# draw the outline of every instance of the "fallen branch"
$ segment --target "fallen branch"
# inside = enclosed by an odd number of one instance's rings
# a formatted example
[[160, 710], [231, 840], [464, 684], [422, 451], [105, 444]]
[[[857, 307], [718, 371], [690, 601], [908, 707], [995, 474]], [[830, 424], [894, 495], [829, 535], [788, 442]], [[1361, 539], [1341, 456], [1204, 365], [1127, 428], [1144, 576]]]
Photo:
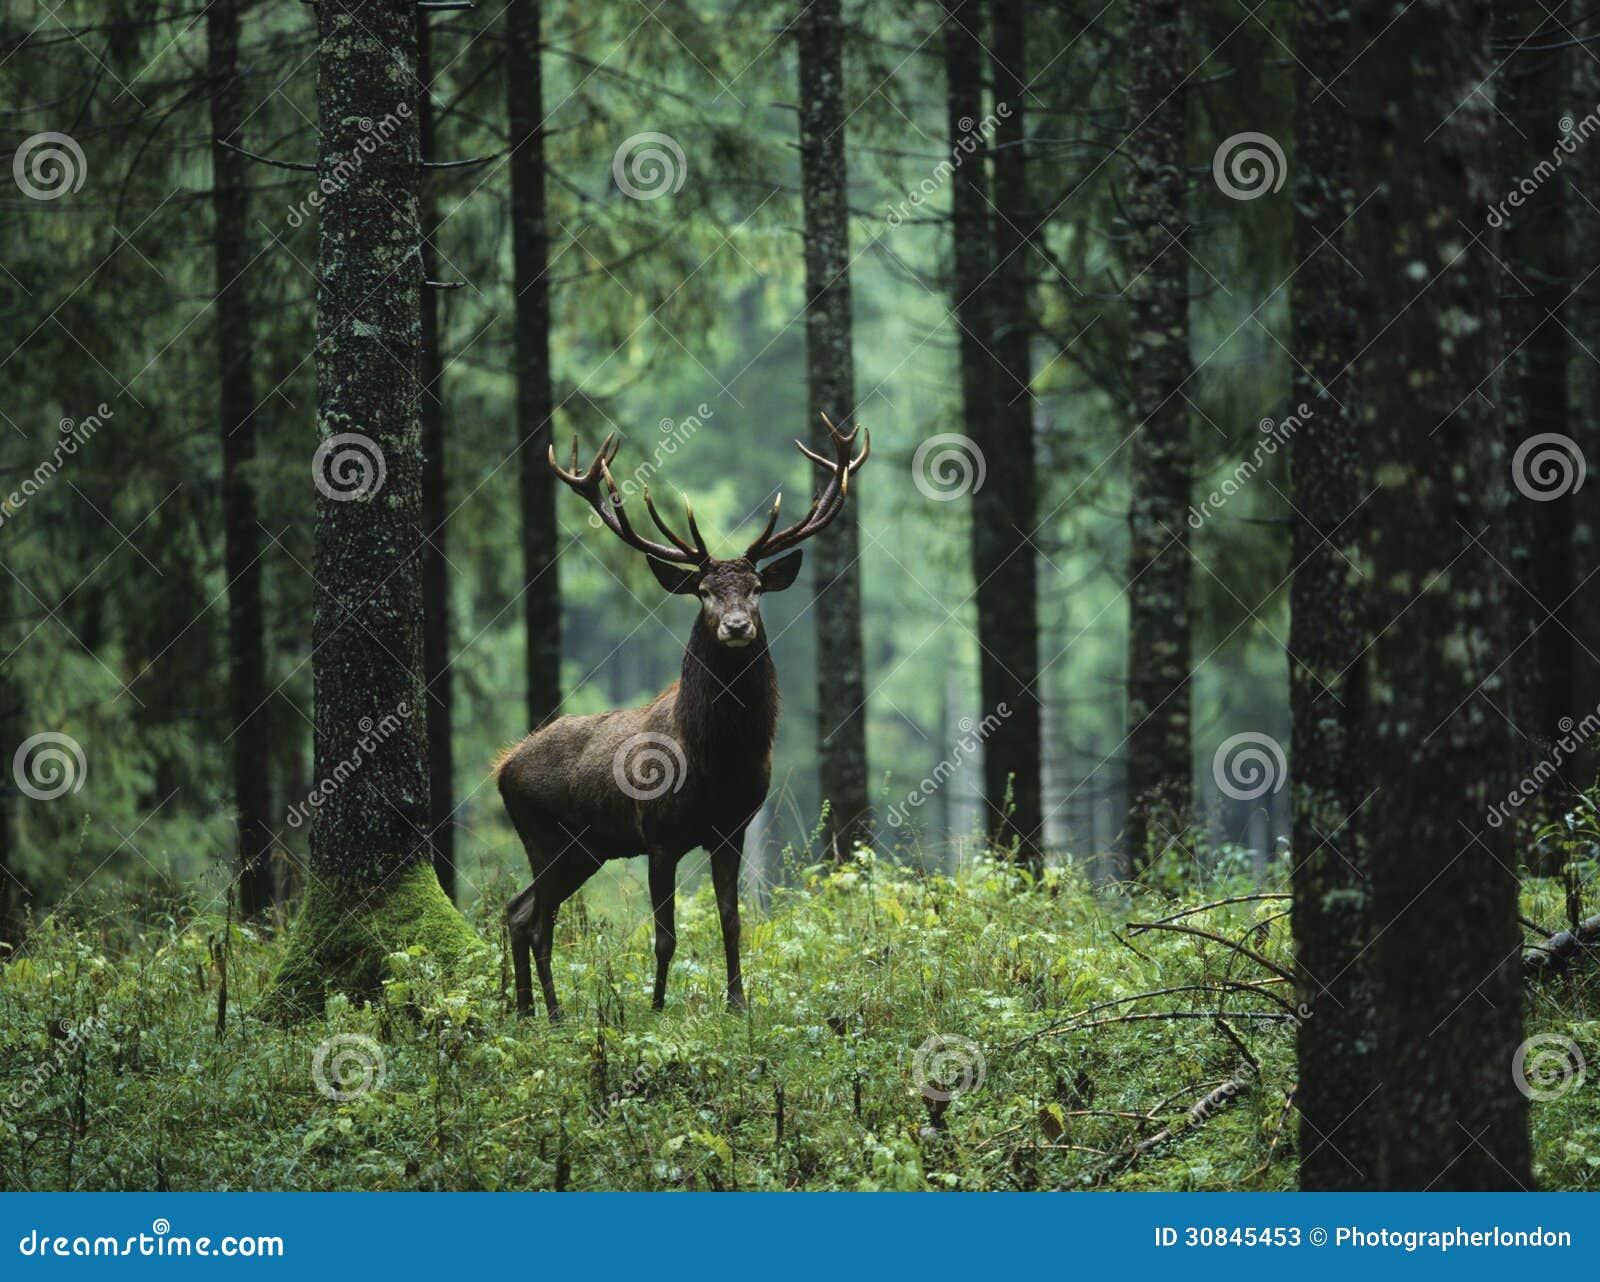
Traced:
[[1061, 1036], [1072, 1032], [1113, 1025], [1174, 1019], [1189, 1019], [1214, 1021], [1221, 1015], [1231, 1018], [1277, 1022], [1293, 1022], [1297, 1018], [1294, 1012], [1229, 1011], [1221, 1012], [1215, 1011], [1184, 1010], [1178, 1011], [1146, 1012], [1103, 1018], [1041, 1031], [1037, 1036]]
[[1216, 908], [1248, 902], [1279, 901], [1291, 898], [1288, 893], [1264, 892], [1229, 897], [1184, 909], [1149, 925], [1167, 924], [1185, 917], [1212, 910]]
[[1129, 922], [1128, 929], [1130, 934], [1139, 933], [1145, 930], [1159, 930], [1190, 935], [1209, 940], [1247, 957], [1279, 977], [1292, 982], [1293, 978], [1288, 972], [1249, 947], [1214, 933], [1197, 928], [1172, 924], [1165, 922]]
[[1197, 1100], [1178, 1121], [1148, 1137], [1131, 1145], [1108, 1166], [1103, 1178], [1108, 1179], [1128, 1169], [1137, 1159], [1168, 1140], [1202, 1123], [1254, 1083], [1258, 1075], [1248, 1063], [1243, 1063], [1236, 1074]]
[[1266, 986], [1285, 983], [1283, 979], [1274, 978], [1258, 981], [1226, 979], [1213, 983], [1201, 983], [1177, 985], [1135, 994], [1094, 1004], [1025, 1036], [1011, 1044], [1015, 1047], [1049, 1034], [1053, 1030], [1076, 1022], [1101, 1011], [1138, 1001], [1191, 992], [1224, 994], [1247, 993], [1267, 998], [1280, 1006], [1285, 1012], [1294, 1013], [1294, 1007], [1278, 995], [1267, 990]]
[[1268, 1170], [1285, 1129], [1286, 1123], [1294, 1106], [1300, 1083], [1296, 1082], [1290, 1088], [1279, 1116], [1272, 1140], [1265, 1158], [1260, 1166], [1250, 1175], [1252, 1180], [1260, 1177]]
[[1524, 975], [1529, 979], [1542, 980], [1552, 975], [1565, 973], [1578, 955], [1600, 943], [1600, 913], [1579, 922], [1576, 928], [1563, 930], [1552, 935], [1542, 943], [1531, 948], [1523, 956]]

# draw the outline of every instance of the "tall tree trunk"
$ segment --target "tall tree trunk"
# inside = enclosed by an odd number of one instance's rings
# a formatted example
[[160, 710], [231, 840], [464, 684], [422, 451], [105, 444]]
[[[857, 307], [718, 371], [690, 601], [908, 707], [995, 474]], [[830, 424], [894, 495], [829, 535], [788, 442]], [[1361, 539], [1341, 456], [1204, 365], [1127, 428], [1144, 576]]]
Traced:
[[[997, 126], [993, 139], [993, 275], [983, 303], [994, 367], [987, 376], [991, 408], [985, 414], [986, 441], [981, 442], [988, 475], [973, 497], [973, 543], [983, 715], [1006, 710], [1000, 725], [984, 743], [984, 785], [988, 824], [999, 847], [1014, 850], [1017, 860], [1037, 872], [1043, 867], [1043, 814], [1035, 535], [1037, 499], [1030, 348], [1034, 327], [1027, 242], [1036, 218], [1029, 196], [1024, 105], [1027, 70], [1026, 5], [1020, 0], [996, 0], [992, 5], [992, 68]], [[970, 120], [982, 119], [981, 99]]]
[[516, 409], [521, 489], [527, 712], [530, 729], [539, 727], [558, 712], [561, 700], [561, 609], [557, 553], [560, 533], [556, 522], [555, 480], [545, 463], [554, 431], [550, 343], [551, 330], [542, 77], [542, 0], [509, 0], [505, 13], [507, 52], [507, 104], [510, 127], [511, 219], [514, 264]]
[[1127, 196], [1129, 297], [1130, 471], [1127, 685], [1127, 848], [1131, 869], [1137, 873], [1159, 852], [1182, 835], [1191, 818], [1190, 576], [1187, 517], [1192, 467], [1188, 404], [1182, 390], [1191, 370], [1189, 319], [1185, 154], [1186, 86], [1185, 6], [1181, 0], [1135, 0], [1128, 16], [1132, 51], [1131, 119], [1142, 122], [1126, 146], [1134, 173]]
[[[1569, 606], [1573, 631], [1583, 641], [1574, 654], [1574, 719], [1580, 720], [1600, 707], [1600, 609], [1600, 514], [1594, 501], [1573, 504], [1572, 578], [1575, 594]], [[1582, 196], [1600, 189], [1600, 153], [1585, 143], [1570, 163], [1568, 212], [1569, 324], [1576, 335], [1600, 334], [1600, 276], [1587, 274], [1600, 259], [1600, 213]], [[1574, 352], [1569, 377], [1570, 431], [1589, 467], [1600, 467], [1600, 363], [1581, 347]], [[1567, 100], [1577, 104], [1600, 102], [1600, 65], [1583, 50], [1569, 59], [1570, 88]], [[1572, 775], [1583, 788], [1595, 787], [1600, 743], [1590, 738], [1579, 751]], [[1591, 35], [1600, 13], [1600, 0], [1580, 0], [1573, 28]]]
[[[949, 140], [956, 168], [951, 175], [952, 312], [957, 326], [961, 399], [961, 420], [975, 457], [970, 468], [993, 454], [996, 363], [987, 348], [992, 339], [990, 292], [993, 242], [985, 152], [988, 146], [977, 130], [985, 116], [983, 20], [983, 0], [945, 0], [944, 40]], [[1005, 517], [992, 500], [996, 491], [987, 475], [972, 495], [971, 553], [974, 582], [978, 589], [978, 633], [980, 640], [980, 702], [984, 711], [992, 707], [995, 684], [991, 643], [983, 639], [992, 632], [993, 620], [986, 617], [985, 583], [992, 572], [998, 533], [992, 525]], [[1003, 773], [993, 788], [986, 768], [982, 781], [983, 829], [993, 835], [1005, 828], [1007, 779]], [[984, 744], [985, 765], [991, 761], [991, 739]], [[976, 146], [970, 156], [961, 155], [962, 142]], [[976, 470], [965, 475], [978, 480]]]
[[222, 146], [223, 141], [236, 143], [243, 112], [238, 60], [241, 0], [219, 0], [206, 11], [212, 135], [216, 337], [219, 365], [219, 418], [222, 453], [222, 492], [228, 608], [230, 751], [236, 818], [240, 913], [254, 918], [273, 905], [271, 851], [269, 754], [265, 748], [268, 693], [264, 652], [260, 530], [252, 470], [256, 451], [252, 321], [249, 289], [244, 277], [250, 262], [248, 235], [249, 199], [245, 157]]
[[[811, 446], [829, 457], [833, 453], [822, 414], [846, 431], [855, 418], [843, 62], [843, 24], [839, 0], [816, 0], [802, 5], [797, 18], [801, 177], [804, 209], [806, 361]], [[852, 503], [809, 546], [815, 595], [819, 772], [821, 792], [830, 807], [826, 837], [831, 850], [842, 857], [857, 840], [870, 840], [872, 828], [867, 775], [865, 684], [860, 602], [858, 505]]]
[[[316, 1009], [329, 985], [368, 995], [377, 991], [389, 954], [420, 942], [446, 966], [482, 945], [442, 892], [431, 868], [422, 659], [422, 466], [418, 375], [421, 344], [420, 163], [415, 93], [417, 62], [416, 21], [410, 6], [322, 0], [318, 5], [318, 170], [328, 180], [319, 230], [316, 363], [318, 437], [313, 619], [314, 767], [320, 800], [311, 817], [310, 878], [295, 933], [266, 1006], [288, 1013]], [[364, 159], [342, 182], [330, 181], [335, 166], [359, 150]]]
[[[1549, 755], [1549, 745], [1590, 708], [1574, 711], [1574, 520], [1581, 497], [1562, 486], [1528, 485], [1539, 497], [1532, 502], [1514, 493], [1509, 522], [1508, 567], [1517, 582], [1508, 601], [1518, 648], [1506, 665], [1512, 676], [1508, 713], [1519, 732], [1512, 741], [1516, 760], [1527, 768]], [[1570, 441], [1567, 366], [1571, 354], [1566, 296], [1572, 288], [1567, 259], [1566, 172], [1553, 171], [1516, 209], [1505, 205], [1502, 302], [1508, 351], [1502, 380], [1506, 391], [1508, 447], [1515, 454], [1527, 441], [1554, 435]], [[1556, 154], [1566, 94], [1564, 50], [1572, 18], [1565, 0], [1546, 6], [1530, 2], [1499, 5], [1504, 64], [1497, 78], [1500, 94], [1497, 200]], [[1517, 826], [1524, 833], [1538, 818], [1538, 807], [1530, 807]], [[1530, 458], [1551, 449], [1566, 452], [1558, 442], [1532, 445]], [[1565, 784], [1580, 785], [1569, 764], [1561, 771]], [[1563, 804], [1558, 792], [1542, 799], [1551, 807]]]
[[[17, 860], [17, 801], [20, 794], [11, 764], [22, 739], [22, 692], [11, 665], [16, 656], [4, 660], [4, 650], [0, 649], [0, 719], [0, 944], [16, 946], [20, 938], [19, 908], [24, 897], [20, 871]], [[0, 584], [0, 647], [5, 647], [13, 635], [12, 622], [15, 611], [15, 593], [9, 573]]]
[[1361, 367], [1363, 424], [1376, 491], [1363, 510], [1366, 551], [1363, 584], [1376, 635], [1368, 654], [1364, 750], [1374, 793], [1360, 813], [1374, 890], [1383, 1084], [1368, 1106], [1386, 1149], [1370, 1181], [1386, 1189], [1504, 1189], [1531, 1182], [1527, 1102], [1513, 1078], [1513, 1056], [1523, 1035], [1517, 875], [1507, 829], [1486, 822], [1490, 806], [1510, 790], [1510, 731], [1492, 704], [1504, 695], [1509, 583], [1503, 570], [1509, 467], [1494, 373], [1502, 357], [1496, 250], [1483, 220], [1494, 198], [1495, 107], [1483, 91], [1498, 60], [1490, 56], [1488, 0], [1420, 0], [1399, 15], [1373, 7], [1353, 9], [1352, 47], [1364, 50], [1361, 77], [1342, 82], [1358, 123], [1357, 190], [1375, 194], [1353, 224], [1372, 317]]
[[1361, 281], [1350, 268], [1353, 158], [1348, 118], [1332, 97], [1318, 94], [1350, 63], [1349, 16], [1312, 0], [1298, 0], [1296, 15], [1297, 90], [1291, 340], [1295, 431], [1290, 441], [1292, 579], [1289, 655], [1293, 780], [1292, 850], [1297, 989], [1302, 1007], [1310, 1013], [1297, 1032], [1300, 1187], [1309, 1190], [1357, 1189], [1368, 1185], [1377, 1141], [1373, 1111], [1364, 1107], [1378, 1082], [1369, 873], [1357, 817], [1364, 795], [1361, 745], [1363, 653], [1362, 592], [1350, 569], [1361, 557], [1356, 514], [1361, 495], [1354, 387], [1347, 370], [1358, 352], [1356, 295]]
[[[421, 344], [422, 518], [426, 541], [423, 548], [423, 675], [426, 695], [429, 796], [428, 830], [432, 841], [432, 861], [441, 886], [452, 900], [457, 897], [453, 767], [453, 685], [450, 665], [451, 617], [447, 549], [447, 472], [445, 458], [445, 416], [442, 398], [443, 357], [440, 344], [439, 291], [424, 286], [421, 295]], [[417, 9], [418, 72], [422, 90], [418, 97], [420, 152], [425, 160], [437, 160], [432, 85], [431, 31], [428, 11]], [[432, 238], [439, 233], [435, 179], [425, 174], [421, 186], [422, 265], [425, 279], [439, 280], [438, 253]]]

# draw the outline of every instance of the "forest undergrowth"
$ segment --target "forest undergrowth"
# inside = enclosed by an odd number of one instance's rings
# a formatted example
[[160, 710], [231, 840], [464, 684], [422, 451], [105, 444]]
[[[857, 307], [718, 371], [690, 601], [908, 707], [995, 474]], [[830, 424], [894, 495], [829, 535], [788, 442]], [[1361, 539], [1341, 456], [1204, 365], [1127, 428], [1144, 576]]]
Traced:
[[[680, 894], [678, 951], [664, 1013], [648, 1010], [653, 954], [649, 915], [598, 879], [562, 910], [554, 964], [568, 1018], [560, 1025], [515, 1017], [494, 894], [471, 915], [490, 946], [475, 965], [446, 980], [424, 950], [393, 956], [383, 1002], [357, 1005], [335, 996], [321, 1017], [286, 1029], [251, 1015], [283, 954], [285, 933], [174, 907], [158, 922], [131, 928], [109, 905], [45, 919], [0, 973], [0, 1188], [19, 1189], [740, 1189], [1288, 1189], [1296, 1186], [1295, 1023], [1287, 897], [1241, 875], [1194, 888], [1092, 887], [1072, 868], [1052, 869], [1038, 886], [1004, 863], [981, 859], [953, 875], [922, 875], [865, 853], [842, 867], [805, 869], [745, 921], [746, 1017], [725, 1011], [720, 938], [709, 883]], [[1532, 1106], [1536, 1180], [1547, 1189], [1600, 1188], [1600, 1030], [1593, 963], [1575, 976], [1529, 988], [1526, 1030], [1577, 1044], [1589, 1071]], [[1522, 898], [1529, 921], [1561, 923], [1567, 898], [1559, 882], [1529, 878]]]

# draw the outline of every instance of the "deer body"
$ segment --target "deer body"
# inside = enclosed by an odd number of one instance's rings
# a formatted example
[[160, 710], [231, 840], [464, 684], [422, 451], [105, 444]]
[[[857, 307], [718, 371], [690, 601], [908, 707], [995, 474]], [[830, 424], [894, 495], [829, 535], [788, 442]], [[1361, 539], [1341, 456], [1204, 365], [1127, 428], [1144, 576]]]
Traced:
[[726, 957], [728, 1003], [737, 1010], [745, 1005], [739, 958], [738, 875], [745, 830], [767, 795], [780, 703], [776, 675], [758, 610], [761, 594], [789, 587], [798, 573], [802, 553], [794, 550], [758, 569], [756, 561], [789, 549], [827, 523], [841, 509], [849, 474], [868, 456], [848, 457], [853, 434], [835, 437], [841, 456], [833, 462], [804, 451], [830, 471], [830, 484], [801, 521], [774, 535], [778, 504], [745, 556], [724, 562], [710, 557], [689, 512], [692, 545], [672, 534], [644, 495], [651, 516], [673, 546], [638, 537], [628, 522], [607, 465], [616, 453], [610, 438], [586, 473], [574, 470], [556, 472], [593, 505], [611, 530], [646, 555], [658, 580], [670, 592], [698, 597], [702, 606], [685, 650], [680, 679], [641, 708], [557, 719], [524, 739], [499, 764], [498, 781], [505, 807], [526, 849], [534, 880], [506, 908], [519, 1010], [526, 1013], [532, 1003], [531, 953], [551, 1020], [561, 1015], [549, 961], [556, 911], [606, 860], [646, 855], [656, 931], [655, 1008], [664, 1004], [667, 975], [675, 945], [674, 904], [676, 865], [690, 850], [705, 848], [710, 860]]

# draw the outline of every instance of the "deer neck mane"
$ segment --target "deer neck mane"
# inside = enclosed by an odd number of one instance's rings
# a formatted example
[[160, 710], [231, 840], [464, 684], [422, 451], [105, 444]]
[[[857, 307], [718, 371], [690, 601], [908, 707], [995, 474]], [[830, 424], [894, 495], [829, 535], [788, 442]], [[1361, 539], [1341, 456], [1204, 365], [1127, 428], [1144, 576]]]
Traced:
[[779, 705], [776, 675], [763, 626], [759, 625], [755, 639], [748, 646], [733, 650], [717, 643], [702, 618], [697, 618], [683, 660], [676, 704], [676, 718], [690, 747], [716, 755], [753, 753], [764, 759], [775, 739]]

